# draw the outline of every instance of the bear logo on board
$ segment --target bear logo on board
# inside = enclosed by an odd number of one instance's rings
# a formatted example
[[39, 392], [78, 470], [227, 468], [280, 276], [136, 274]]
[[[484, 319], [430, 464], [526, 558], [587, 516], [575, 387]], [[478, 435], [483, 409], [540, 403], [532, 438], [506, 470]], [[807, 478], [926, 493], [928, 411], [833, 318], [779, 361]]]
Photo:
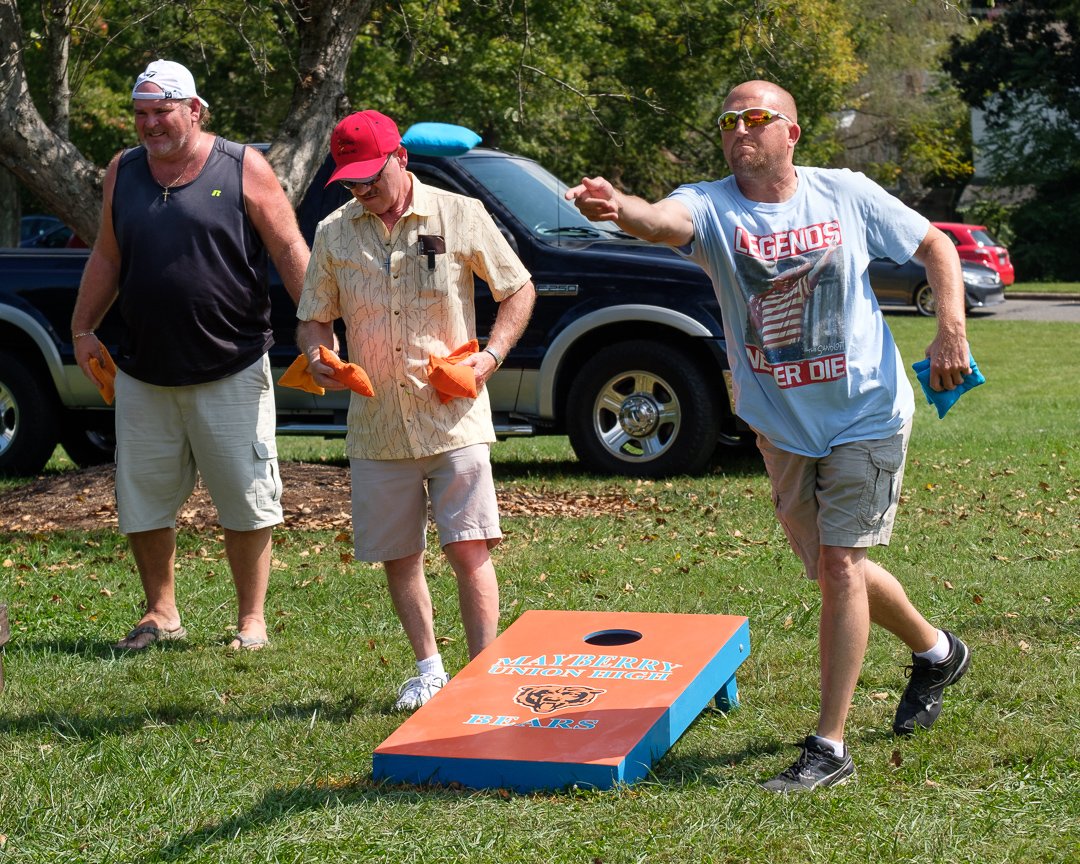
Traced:
[[520, 686], [513, 700], [516, 704], [528, 708], [535, 714], [549, 714], [569, 708], [577, 708], [591, 704], [607, 690], [580, 685], [538, 686]]

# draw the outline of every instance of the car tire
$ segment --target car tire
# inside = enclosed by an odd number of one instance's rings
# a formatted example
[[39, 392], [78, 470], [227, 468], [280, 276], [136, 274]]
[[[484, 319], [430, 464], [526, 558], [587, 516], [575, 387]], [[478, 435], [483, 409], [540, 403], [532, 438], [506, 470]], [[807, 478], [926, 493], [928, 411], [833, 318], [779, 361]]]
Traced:
[[0, 476], [30, 476], [39, 473], [51, 457], [58, 442], [59, 410], [52, 396], [52, 385], [23, 362], [17, 355], [0, 350]]
[[920, 315], [927, 317], [936, 317], [936, 304], [932, 289], [929, 284], [924, 283], [916, 289], [913, 299], [913, 304]]
[[602, 473], [654, 478], [679, 474], [699, 474], [710, 462], [720, 436], [722, 387], [716, 374], [707, 375], [695, 359], [683, 350], [649, 340], [617, 343], [600, 350], [583, 365], [569, 391], [566, 424], [570, 442], [580, 461], [589, 469]]
[[71, 460], [80, 468], [84, 468], [113, 463], [115, 459], [116, 441], [114, 431], [83, 427], [82, 425], [74, 425], [62, 432], [59, 442]]

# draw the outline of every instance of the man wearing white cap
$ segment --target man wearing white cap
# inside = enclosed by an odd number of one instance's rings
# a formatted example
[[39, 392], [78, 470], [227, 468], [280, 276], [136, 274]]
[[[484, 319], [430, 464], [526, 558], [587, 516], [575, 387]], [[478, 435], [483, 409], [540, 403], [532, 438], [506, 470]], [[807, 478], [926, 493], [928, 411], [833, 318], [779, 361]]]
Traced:
[[264, 605], [269, 576], [271, 528], [282, 521], [275, 439], [275, 408], [267, 354], [271, 341], [267, 252], [294, 301], [298, 299], [309, 254], [291, 207], [271, 167], [258, 152], [204, 131], [209, 105], [198, 95], [191, 72], [179, 63], [157, 59], [137, 77], [132, 93], [139, 146], [119, 153], [106, 170], [100, 231], [85, 269], [72, 322], [76, 361], [93, 382], [90, 360], [106, 361], [94, 331], [117, 298], [125, 325], [115, 382], [117, 455], [116, 488], [119, 530], [128, 536], [146, 597], [146, 612], [117, 647], [137, 651], [157, 642], [185, 637], [174, 588], [175, 517], [200, 475], [216, 504], [238, 598], [237, 629], [230, 648], [255, 649], [267, 644]]
[[[443, 550], [456, 575], [460, 605], [470, 657], [474, 657], [496, 637], [499, 616], [498, 585], [489, 552], [502, 538], [489, 456], [490, 443], [495, 439], [487, 393], [483, 386], [524, 331], [536, 297], [529, 275], [479, 201], [427, 186], [406, 170], [408, 155], [393, 119], [371, 109], [349, 115], [334, 128], [330, 148], [337, 167], [329, 179], [348, 188], [354, 198], [319, 223], [299, 307], [298, 339], [319, 385], [342, 389], [320, 358], [319, 346], [334, 347], [332, 323], [339, 316], [346, 324], [349, 358], [367, 371], [375, 394], [369, 398], [351, 395], [346, 446], [351, 468], [355, 555], [360, 561], [383, 562], [394, 606], [415, 654], [418, 672], [401, 687], [395, 707], [400, 710], [418, 709], [448, 681], [434, 634], [432, 604], [423, 570], [429, 500]], [[484, 350], [477, 350], [473, 275], [485, 280], [499, 308]], [[432, 363], [452, 355], [474, 387], [469, 395], [452, 398], [439, 390]]]

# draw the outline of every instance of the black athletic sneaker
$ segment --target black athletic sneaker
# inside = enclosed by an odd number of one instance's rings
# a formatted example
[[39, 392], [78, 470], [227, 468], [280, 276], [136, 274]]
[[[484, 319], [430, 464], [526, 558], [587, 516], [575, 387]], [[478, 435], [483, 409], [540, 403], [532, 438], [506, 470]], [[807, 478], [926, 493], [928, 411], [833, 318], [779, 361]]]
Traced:
[[970, 651], [966, 644], [949, 632], [944, 631], [950, 645], [950, 652], [944, 660], [938, 663], [932, 663], [912, 655], [912, 664], [908, 667], [910, 679], [897, 709], [893, 725], [894, 735], [911, 735], [917, 727], [929, 729], [939, 715], [942, 705], [942, 695], [944, 688], [954, 683], [964, 675], [970, 664]]
[[838, 785], [855, 776], [855, 767], [846, 746], [842, 757], [835, 756], [830, 748], [822, 746], [813, 735], [807, 737], [801, 746], [802, 752], [796, 761], [789, 767], [770, 780], [762, 782], [763, 788], [773, 792], [806, 792], [822, 787]]

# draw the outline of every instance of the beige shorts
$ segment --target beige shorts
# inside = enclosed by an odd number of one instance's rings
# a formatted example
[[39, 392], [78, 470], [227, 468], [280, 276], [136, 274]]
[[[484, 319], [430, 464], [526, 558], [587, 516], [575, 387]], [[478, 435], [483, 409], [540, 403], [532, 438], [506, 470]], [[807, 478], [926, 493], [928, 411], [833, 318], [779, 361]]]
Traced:
[[264, 355], [251, 366], [227, 378], [203, 384], [171, 387], [150, 385], [118, 371], [115, 385], [117, 458], [116, 489], [119, 530], [126, 534], [175, 526], [176, 514], [194, 489], [197, 476], [202, 478], [217, 509], [220, 524], [228, 530], [247, 531], [279, 524], [282, 520], [280, 475], [277, 462], [275, 405], [268, 358]]
[[792, 548], [803, 562], [808, 578], [816, 579], [820, 545], [855, 548], [889, 544], [900, 495], [911, 425], [909, 420], [897, 435], [885, 439], [855, 442], [835, 446], [827, 456], [815, 459], [779, 449], [760, 434], [756, 438], [771, 481], [775, 512], [787, 535]]
[[429, 500], [433, 518], [438, 529], [440, 546], [467, 540], [485, 540], [491, 549], [502, 540], [496, 495], [490, 461], [490, 447], [485, 442], [418, 459], [388, 460], [351, 459], [352, 508], [355, 558], [368, 562], [392, 561], [410, 556], [425, 550]]

